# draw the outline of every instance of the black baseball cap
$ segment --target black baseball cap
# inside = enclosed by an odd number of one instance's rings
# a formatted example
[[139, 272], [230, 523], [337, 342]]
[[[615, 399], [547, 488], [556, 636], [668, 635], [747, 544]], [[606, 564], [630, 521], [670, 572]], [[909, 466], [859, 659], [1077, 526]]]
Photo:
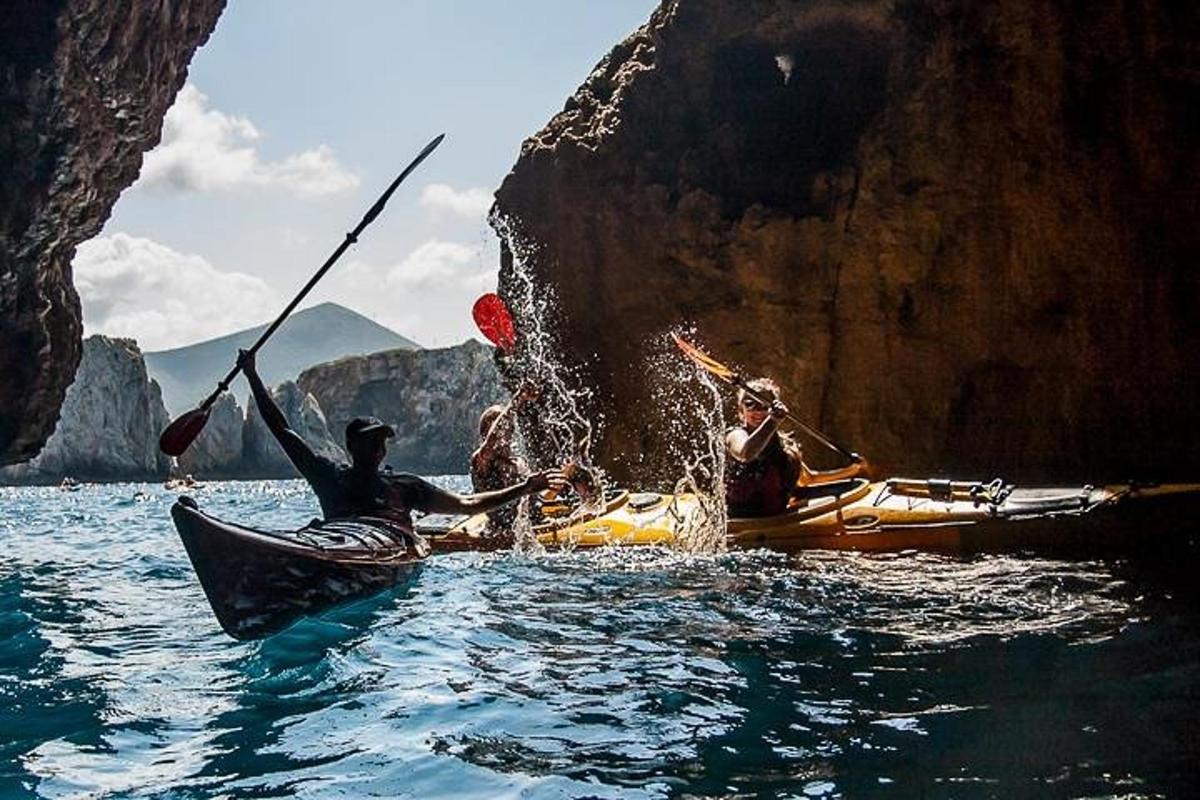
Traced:
[[393, 428], [375, 417], [367, 416], [365, 417], [356, 417], [347, 424], [345, 432], [346, 440], [357, 439], [373, 435], [383, 435], [387, 438], [394, 437], [395, 433]]

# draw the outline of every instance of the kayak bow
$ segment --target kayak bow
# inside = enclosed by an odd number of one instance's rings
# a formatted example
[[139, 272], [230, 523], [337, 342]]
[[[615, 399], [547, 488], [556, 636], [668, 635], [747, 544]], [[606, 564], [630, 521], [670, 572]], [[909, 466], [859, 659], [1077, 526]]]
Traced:
[[366, 596], [394, 586], [414, 576], [429, 548], [422, 539], [389, 520], [366, 517], [320, 522], [292, 531], [265, 531], [229, 523], [202, 513], [192, 498], [184, 496], [173, 505], [171, 514], [205, 593], [222, 628], [235, 639], [255, 639], [277, 632], [304, 616], [318, 613], [343, 602]]

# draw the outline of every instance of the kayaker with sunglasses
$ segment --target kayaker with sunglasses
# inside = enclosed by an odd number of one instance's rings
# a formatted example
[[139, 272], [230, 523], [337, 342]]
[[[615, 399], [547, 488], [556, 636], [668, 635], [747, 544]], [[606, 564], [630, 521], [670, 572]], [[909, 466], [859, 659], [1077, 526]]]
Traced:
[[779, 388], [771, 379], [759, 378], [747, 382], [750, 393], [740, 388], [737, 395], [738, 424], [727, 431], [725, 440], [727, 453], [724, 479], [728, 514], [732, 517], [755, 517], [772, 516], [784, 512], [802, 469], [802, 453], [799, 444], [786, 434], [779, 432], [779, 423], [789, 412], [779, 398]]

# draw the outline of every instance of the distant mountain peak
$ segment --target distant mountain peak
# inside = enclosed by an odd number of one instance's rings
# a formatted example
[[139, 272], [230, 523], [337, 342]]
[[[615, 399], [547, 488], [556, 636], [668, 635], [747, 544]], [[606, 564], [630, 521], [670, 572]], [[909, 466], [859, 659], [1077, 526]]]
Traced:
[[[337, 303], [324, 302], [292, 314], [263, 346], [258, 355], [259, 372], [268, 386], [295, 379], [305, 368], [344, 357], [394, 349], [423, 349], [420, 345], [359, 313]], [[234, 364], [238, 349], [251, 347], [269, 323], [262, 324], [186, 346], [145, 354], [147, 369], [162, 388], [164, 402], [172, 415], [189, 408], [203, 399]], [[239, 377], [238, 393], [246, 390]]]

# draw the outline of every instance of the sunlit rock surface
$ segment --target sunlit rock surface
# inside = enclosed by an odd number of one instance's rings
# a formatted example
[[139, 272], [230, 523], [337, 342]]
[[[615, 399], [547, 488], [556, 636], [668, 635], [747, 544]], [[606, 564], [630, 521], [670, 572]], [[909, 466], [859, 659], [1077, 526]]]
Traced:
[[220, 396], [211, 408], [207, 422], [197, 438], [179, 458], [176, 477], [189, 474], [207, 478], [239, 475], [242, 471], [243, 431], [245, 415], [232, 392]]
[[[983, 477], [999, 472], [1024, 479], [1200, 473], [1197, 442], [1200, 230], [1200, 5], [1154, 0], [1137, 4], [923, 0], [890, 2], [668, 0], [642, 29], [616, 47], [543, 130], [529, 138], [496, 199], [537, 286], [550, 286], [559, 298], [563, 360], [598, 389], [596, 409], [608, 419], [600, 456], [648, 454], [624, 473], [675, 477], [653, 454], [670, 452], [666, 417], [677, 411], [648, 378], [645, 355], [673, 324], [695, 323], [698, 340], [724, 361], [780, 381], [793, 411], [891, 470]], [[516, 302], [518, 285], [510, 264], [502, 272], [502, 293]]]
[[[341, 444], [343, 438], [339, 428], [336, 433], [331, 431], [325, 415], [313, 395], [299, 388], [294, 381], [286, 381], [271, 390], [273, 397], [291, 428], [299, 434], [317, 454], [337, 462], [346, 462], [348, 458]], [[280, 445], [263, 421], [256, 404], [251, 399], [242, 434], [242, 461], [240, 468], [242, 474], [257, 477], [294, 477], [298, 474]]]
[[302, 392], [313, 394], [329, 421], [330, 429], [340, 436], [351, 419], [361, 415], [375, 416], [396, 428], [396, 437], [389, 442], [388, 463], [397, 469], [424, 474], [466, 473], [470, 453], [476, 444], [479, 414], [489, 405], [507, 400], [494, 365], [492, 348], [472, 340], [456, 347], [422, 350], [391, 350], [365, 356], [345, 358], [304, 371], [297, 381]]
[[0, 32], [0, 224], [0, 465], [34, 457], [54, 428], [63, 397], [80, 361], [81, 346], [80, 304], [71, 282], [70, 264], [77, 244], [97, 234], [120, 192], [136, 179], [143, 153], [159, 141], [163, 116], [185, 79], [187, 66], [196, 48], [207, 38], [224, 6], [224, 0], [102, 2], [98, 0], [6, 3]]
[[56, 483], [66, 476], [82, 481], [153, 480], [165, 477], [169, 464], [158, 448], [158, 436], [168, 421], [158, 385], [148, 377], [141, 352], [134, 341], [96, 335], [84, 340], [82, 358], [74, 381], [68, 389], [57, 427], [41, 452], [32, 461], [0, 469], [0, 481], [8, 483]]

